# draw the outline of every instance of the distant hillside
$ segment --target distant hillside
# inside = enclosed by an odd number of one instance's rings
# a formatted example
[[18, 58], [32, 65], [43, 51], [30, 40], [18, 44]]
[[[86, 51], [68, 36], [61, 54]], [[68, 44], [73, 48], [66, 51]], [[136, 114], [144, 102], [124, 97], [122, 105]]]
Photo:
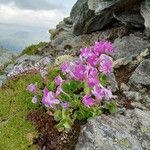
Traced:
[[33, 27], [20, 26], [12, 25], [0, 24], [0, 46], [5, 47], [3, 48], [8, 49], [12, 51], [19, 51], [23, 49], [29, 45], [39, 43], [41, 41], [49, 41], [49, 38], [48, 29], [45, 28]]

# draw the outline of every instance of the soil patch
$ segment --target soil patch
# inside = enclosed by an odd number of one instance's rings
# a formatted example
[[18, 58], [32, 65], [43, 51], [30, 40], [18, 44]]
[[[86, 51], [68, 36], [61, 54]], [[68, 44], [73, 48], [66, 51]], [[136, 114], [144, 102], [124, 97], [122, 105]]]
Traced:
[[127, 64], [126, 66], [122, 66], [119, 68], [115, 70], [115, 73], [116, 79], [119, 84], [124, 83], [126, 84], [129, 80], [129, 79], [134, 71], [135, 71], [136, 67], [132, 68], [130, 68]]
[[76, 143], [77, 143], [80, 131], [81, 126], [85, 124], [85, 122], [81, 122], [77, 121], [75, 122], [73, 127], [72, 128], [68, 133], [62, 132], [58, 132], [58, 131], [55, 127], [56, 123], [53, 118], [53, 117], [47, 114], [44, 110], [40, 109], [38, 110], [29, 112], [28, 119], [35, 124], [40, 134], [38, 138], [34, 139], [33, 144], [35, 144], [39, 146], [41, 150], [74, 150], [75, 148]]

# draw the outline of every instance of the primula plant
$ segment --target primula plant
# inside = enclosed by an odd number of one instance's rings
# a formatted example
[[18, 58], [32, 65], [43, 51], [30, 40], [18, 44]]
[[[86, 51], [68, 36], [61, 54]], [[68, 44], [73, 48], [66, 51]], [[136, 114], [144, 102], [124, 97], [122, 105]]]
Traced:
[[[34, 103], [39, 103], [45, 106], [47, 112], [54, 117], [54, 119], [57, 123], [56, 127], [60, 131], [69, 131], [74, 123], [75, 120], [86, 120], [89, 118], [100, 115], [104, 112], [115, 113], [116, 109], [115, 101], [114, 103], [113, 99], [114, 97], [111, 90], [107, 88], [107, 82], [109, 74], [113, 72], [112, 63], [113, 65], [113, 59], [109, 55], [114, 49], [112, 43], [107, 41], [101, 41], [96, 43], [90, 47], [85, 48], [81, 49], [81, 52], [79, 58], [72, 62], [65, 62], [60, 66], [61, 74], [55, 77], [54, 81], [47, 84], [48, 86], [44, 88], [42, 92], [37, 88], [37, 84], [31, 84], [27, 87], [29, 91], [34, 94], [32, 101]], [[47, 74], [46, 70], [41, 70], [41, 75], [45, 83]]]

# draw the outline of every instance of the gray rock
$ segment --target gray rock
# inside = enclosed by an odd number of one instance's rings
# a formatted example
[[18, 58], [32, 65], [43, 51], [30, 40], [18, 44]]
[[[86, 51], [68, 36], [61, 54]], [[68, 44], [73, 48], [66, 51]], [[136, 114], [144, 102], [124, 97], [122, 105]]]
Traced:
[[150, 49], [147, 48], [146, 50], [141, 52], [131, 63], [130, 66], [131, 64], [132, 68], [136, 67], [147, 57], [149, 57], [150, 53]]
[[123, 9], [123, 10], [121, 9], [114, 12], [114, 17], [121, 22], [127, 27], [131, 29], [139, 28], [143, 28], [144, 30], [144, 20], [140, 13], [140, 1], [135, 4], [130, 4], [130, 6], [134, 6], [132, 8], [128, 9]]
[[121, 1], [119, 0], [109, 0], [111, 1], [107, 0], [109, 1], [101, 0], [88, 0], [88, 5], [90, 10], [94, 10], [96, 14], [97, 14], [104, 10], [105, 9], [111, 8], [110, 7], [115, 5]]
[[25, 63], [32, 63], [33, 64], [42, 57], [38, 56], [39, 55], [28, 55], [26, 54], [22, 56], [17, 59], [16, 58], [16, 63], [15, 64], [17, 65]]
[[0, 80], [0, 88], [3, 84], [3, 81]]
[[[142, 28], [144, 27], [144, 20], [141, 15], [140, 12], [140, 3], [135, 0], [113, 0], [109, 1], [103, 0], [78, 0], [74, 6], [73, 7], [70, 16], [71, 20], [72, 18], [73, 26], [73, 33], [76, 35], [80, 35], [86, 33], [92, 33], [92, 32], [100, 30], [107, 26], [108, 26], [114, 22], [113, 18], [117, 18], [118, 20], [122, 22], [126, 25], [131, 27], [131, 26], [135, 28], [135, 27]], [[113, 15], [113, 12], [115, 12], [115, 15]], [[134, 5], [137, 4], [136, 6]], [[134, 11], [134, 16], [133, 14]], [[138, 8], [137, 6], [138, 4]], [[134, 8], [135, 6], [135, 10]]]
[[1, 75], [0, 78], [1, 81], [6, 81], [7, 80], [7, 76], [5, 75]]
[[107, 40], [112, 39], [110, 40], [117, 38], [117, 37], [121, 37], [125, 35], [127, 35], [128, 32], [126, 28], [122, 27], [114, 27], [116, 28], [106, 29], [108, 30], [94, 32], [90, 34], [85, 34], [78, 36], [76, 36], [72, 35], [71, 31], [64, 31], [59, 33], [56, 37], [52, 39], [51, 44], [52, 46], [55, 50], [55, 52], [60, 52], [64, 53], [60, 55], [69, 54], [65, 52], [68, 51], [70, 55], [71, 51], [72, 52], [74, 53], [79, 52], [80, 48], [85, 47], [92, 45], [95, 41], [106, 39]]
[[145, 60], [140, 63], [140, 64], [136, 69], [132, 75], [129, 80], [129, 84], [132, 85], [133, 85], [138, 88], [139, 87], [146, 86], [149, 90], [150, 84], [150, 59], [145, 59]]
[[101, 29], [109, 23], [110, 23], [113, 17], [112, 10], [110, 9], [109, 11], [105, 9], [106, 7], [101, 11], [99, 15], [95, 14], [94, 10], [88, 9], [91, 7], [88, 5], [93, 5], [90, 3], [88, 4], [88, 0], [78, 0], [75, 5], [74, 5], [72, 9], [71, 14], [70, 16], [73, 22], [73, 33], [76, 35], [80, 35], [84, 33], [90, 33], [94, 31], [97, 31]]
[[138, 102], [132, 102], [131, 105], [135, 108], [137, 108], [141, 110], [147, 110], [147, 108], [142, 104]]
[[128, 87], [125, 83], [121, 83], [120, 90], [123, 91], [129, 91], [130, 87]]
[[142, 97], [141, 93], [134, 91], [124, 91], [123, 94], [130, 100], [131, 100], [135, 101], [140, 102], [140, 99], [141, 101], [143, 97]]
[[50, 64], [55, 60], [50, 56], [46, 56], [42, 58], [36, 62], [36, 66], [37, 65], [41, 67], [44, 67], [48, 65], [49, 64]]
[[72, 21], [70, 17], [66, 17], [68, 18], [64, 18], [63, 20], [66, 24], [71, 25], [72, 25]]
[[7, 76], [5, 75], [0, 75], [0, 87], [6, 82], [7, 78]]
[[150, 94], [147, 92], [143, 93], [135, 91], [123, 91], [123, 95], [125, 95], [125, 97], [129, 100], [136, 102], [140, 102], [139, 103], [141, 102], [147, 106], [150, 104]]
[[150, 121], [149, 114], [150, 116], [150, 111], [142, 111], [138, 109], [134, 109], [136, 110], [127, 110], [126, 112], [126, 116], [120, 115], [119, 114], [115, 116], [107, 116], [103, 115], [99, 117], [91, 119], [88, 122], [83, 128], [81, 131], [80, 136], [78, 142], [76, 146], [76, 150], [141, 150], [145, 149], [149, 150], [150, 148], [150, 142], [149, 144], [150, 136], [150, 128], [149, 123], [150, 125]]
[[144, 0], [141, 5], [141, 12], [144, 18], [145, 22], [145, 26], [146, 28], [150, 28], [150, 1], [148, 0]]
[[16, 55], [16, 54], [11, 52], [7, 50], [1, 49], [0, 47], [0, 67], [4, 68], [2, 67], [6, 66], [4, 65], [12, 61], [13, 59]]
[[124, 65], [127, 65], [128, 64], [128, 60], [127, 62], [125, 57], [123, 58], [118, 59], [113, 62], [113, 68], [115, 69], [119, 68]]
[[119, 89], [118, 84], [115, 77], [114, 73], [111, 73], [108, 77], [108, 84], [109, 86], [108, 87], [113, 91], [111, 92], [115, 92]]
[[145, 41], [142, 37], [131, 34], [129, 36], [125, 36], [122, 38], [117, 38], [114, 42], [114, 46], [116, 47], [116, 51], [113, 54], [113, 58], [114, 56], [115, 60], [119, 59], [121, 60], [121, 64], [125, 65], [132, 62], [133, 58], [136, 58], [141, 52], [146, 51], [144, 50], [150, 47], [150, 42], [146, 40]]
[[52, 60], [51, 56], [44, 56], [32, 55], [28, 56], [30, 55], [24, 55], [22, 56], [17, 59], [16, 60], [15, 64], [14, 64], [11, 69], [11, 65], [10, 68], [6, 68], [7, 76], [12, 76], [17, 75], [21, 73], [23, 73], [27, 71], [35, 69], [40, 69], [38, 68], [44, 67], [49, 64], [51, 64], [53, 60]]
[[146, 28], [144, 32], [146, 36], [150, 39], [150, 28], [148, 28], [150, 27]]
[[5, 69], [4, 71], [7, 75], [10, 71], [11, 73], [12, 68], [13, 70], [14, 64], [9, 64]]

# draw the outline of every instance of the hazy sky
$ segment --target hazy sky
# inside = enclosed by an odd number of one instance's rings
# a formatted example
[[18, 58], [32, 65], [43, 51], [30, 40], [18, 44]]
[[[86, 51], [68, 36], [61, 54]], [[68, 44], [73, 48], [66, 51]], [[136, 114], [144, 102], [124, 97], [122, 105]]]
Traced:
[[63, 17], [68, 16], [71, 8], [76, 1], [77, 0], [0, 0], [0, 23], [7, 24], [25, 25], [32, 26], [47, 27], [51, 28], [55, 26], [58, 22], [62, 20]]

